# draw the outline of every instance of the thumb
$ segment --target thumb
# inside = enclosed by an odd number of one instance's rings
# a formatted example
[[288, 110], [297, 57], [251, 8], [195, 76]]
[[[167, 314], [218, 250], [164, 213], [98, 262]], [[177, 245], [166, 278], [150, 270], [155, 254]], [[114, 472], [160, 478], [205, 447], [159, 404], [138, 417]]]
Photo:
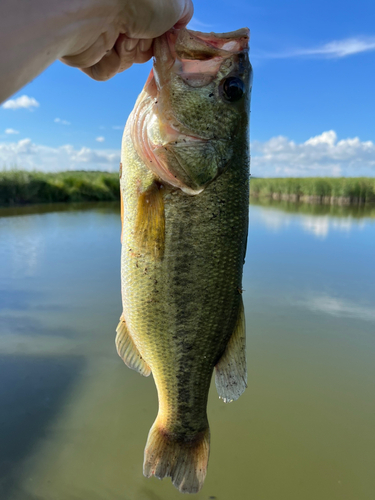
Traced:
[[180, 28], [185, 27], [193, 16], [194, 9], [192, 0], [136, 0], [134, 9], [130, 12], [123, 12], [124, 26], [122, 32], [126, 34], [129, 38], [136, 38], [140, 39], [145, 38], [155, 38], [163, 34], [174, 26]]

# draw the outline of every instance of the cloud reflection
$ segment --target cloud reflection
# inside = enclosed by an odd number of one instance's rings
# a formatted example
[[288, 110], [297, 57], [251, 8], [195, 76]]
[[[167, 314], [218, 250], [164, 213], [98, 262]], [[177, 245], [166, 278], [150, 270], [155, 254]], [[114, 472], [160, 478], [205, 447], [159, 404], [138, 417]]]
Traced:
[[321, 294], [323, 295], [310, 296], [305, 300], [300, 302], [300, 304], [314, 312], [326, 313], [333, 316], [351, 318], [374, 322], [375, 322], [375, 307], [368, 307], [351, 301], [330, 296], [326, 294]]
[[260, 211], [257, 207], [252, 206], [250, 214], [250, 224], [259, 222], [268, 229], [274, 232], [278, 232], [290, 226], [296, 226], [319, 239], [323, 240], [328, 236], [330, 232], [336, 231], [349, 234], [354, 229], [358, 229], [362, 230], [367, 224], [366, 219], [357, 219], [350, 216], [346, 217], [336, 217], [329, 215], [314, 215], [286, 213], [280, 210], [261, 207]]

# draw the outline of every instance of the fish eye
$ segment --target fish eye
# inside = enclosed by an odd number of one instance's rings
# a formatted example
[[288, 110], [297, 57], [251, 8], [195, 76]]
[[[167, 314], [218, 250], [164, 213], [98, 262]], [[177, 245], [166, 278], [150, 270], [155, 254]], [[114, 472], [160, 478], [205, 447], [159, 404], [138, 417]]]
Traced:
[[244, 91], [244, 84], [242, 80], [236, 77], [228, 77], [223, 84], [223, 90], [224, 96], [228, 101], [233, 102], [237, 101], [243, 97]]

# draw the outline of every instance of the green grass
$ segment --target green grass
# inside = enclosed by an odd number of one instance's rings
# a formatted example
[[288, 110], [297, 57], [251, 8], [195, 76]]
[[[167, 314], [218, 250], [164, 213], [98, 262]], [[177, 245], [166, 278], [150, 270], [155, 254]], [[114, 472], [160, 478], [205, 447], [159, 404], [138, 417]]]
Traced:
[[4, 206], [37, 203], [66, 202], [99, 201], [111, 201], [119, 199], [119, 177], [118, 173], [112, 173], [93, 171], [73, 171], [53, 173], [30, 172], [19, 170], [5, 170], [0, 172], [0, 205]]
[[250, 193], [255, 197], [281, 197], [285, 198], [294, 196], [298, 199], [304, 197], [313, 197], [318, 199], [324, 197], [332, 197], [336, 199], [345, 199], [350, 203], [364, 203], [375, 202], [375, 178], [364, 178], [255, 178], [250, 180]]
[[[95, 171], [71, 171], [56, 173], [29, 172], [15, 169], [0, 171], [0, 206], [18, 205], [36, 203], [99, 201], [113, 201], [119, 199], [119, 180], [118, 173], [111, 173]], [[250, 191], [252, 198], [278, 198], [309, 201], [323, 201], [323, 197], [345, 200], [345, 202], [351, 204], [375, 203], [375, 178], [252, 178], [250, 182]]]

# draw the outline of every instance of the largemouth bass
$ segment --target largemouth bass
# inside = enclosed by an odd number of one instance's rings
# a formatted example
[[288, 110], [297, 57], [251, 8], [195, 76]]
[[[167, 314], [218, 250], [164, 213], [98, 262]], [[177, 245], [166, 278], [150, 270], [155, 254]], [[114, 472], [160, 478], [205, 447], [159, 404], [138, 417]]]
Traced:
[[123, 139], [121, 165], [122, 254], [121, 267], [123, 312], [117, 330], [116, 344], [118, 352], [127, 366], [146, 376], [153, 374], [159, 398], [159, 412], [149, 434], [144, 457], [144, 476], [169, 477], [181, 492], [196, 493], [202, 487], [207, 469], [210, 436], [206, 408], [211, 378], [214, 368], [217, 393], [226, 402], [237, 399], [246, 387], [245, 328], [242, 298], [242, 275], [248, 228], [249, 182], [249, 110], [252, 74], [248, 56], [249, 31], [245, 29], [223, 34], [207, 34], [184, 29], [175, 29], [155, 40], [153, 69], [126, 124]]

